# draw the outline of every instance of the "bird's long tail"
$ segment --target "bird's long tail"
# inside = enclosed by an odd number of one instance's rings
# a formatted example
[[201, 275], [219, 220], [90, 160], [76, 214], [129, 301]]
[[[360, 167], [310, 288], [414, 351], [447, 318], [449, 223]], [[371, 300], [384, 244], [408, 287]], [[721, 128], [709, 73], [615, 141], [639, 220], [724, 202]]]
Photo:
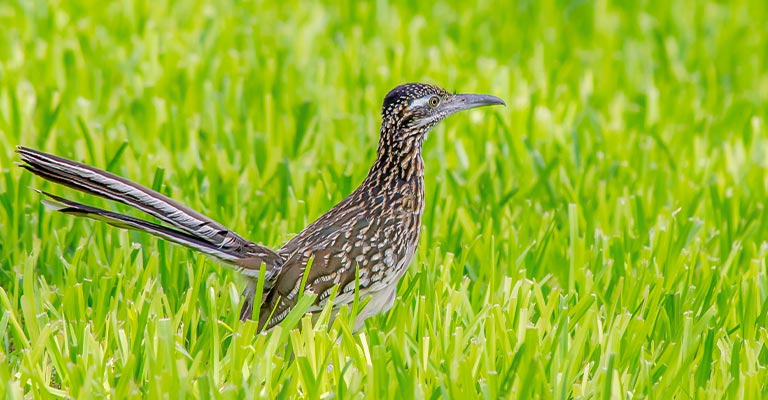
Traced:
[[42, 201], [47, 207], [66, 214], [98, 220], [120, 228], [143, 231], [176, 244], [182, 245], [201, 252], [227, 263], [233, 263], [240, 259], [239, 255], [218, 247], [185, 232], [140, 219], [75, 202], [43, 191], [36, 190], [47, 198]]
[[168, 227], [120, 214], [74, 202], [43, 192], [49, 199], [46, 204], [61, 212], [101, 220], [119, 227], [141, 230], [164, 239], [202, 252], [228, 264], [235, 264], [245, 275], [258, 276], [259, 265], [264, 262], [269, 270], [277, 273], [283, 259], [268, 247], [248, 241], [219, 223], [157, 192], [105, 171], [60, 157], [24, 147], [18, 145], [17, 150], [23, 162], [22, 167], [43, 178], [87, 193], [126, 204], [157, 218], [173, 227]]

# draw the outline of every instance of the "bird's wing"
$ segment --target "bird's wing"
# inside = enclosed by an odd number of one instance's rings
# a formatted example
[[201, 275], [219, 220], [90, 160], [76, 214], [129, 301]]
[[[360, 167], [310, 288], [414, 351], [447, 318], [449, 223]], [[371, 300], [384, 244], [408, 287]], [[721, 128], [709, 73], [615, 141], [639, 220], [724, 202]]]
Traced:
[[282, 267], [281, 273], [263, 305], [260, 311], [260, 326], [268, 329], [283, 320], [298, 301], [302, 282], [305, 282], [304, 291], [318, 296], [310, 311], [319, 311], [325, 304], [334, 290], [338, 290], [334, 303], [334, 308], [353, 302], [356, 276], [360, 276], [360, 287], [362, 291], [372, 283], [366, 267], [370, 261], [380, 259], [383, 251], [379, 246], [370, 244], [384, 242], [375, 236], [379, 229], [377, 221], [364, 215], [360, 215], [341, 224], [331, 224], [326, 228], [315, 231], [298, 243], [293, 243], [296, 249], [286, 260]]

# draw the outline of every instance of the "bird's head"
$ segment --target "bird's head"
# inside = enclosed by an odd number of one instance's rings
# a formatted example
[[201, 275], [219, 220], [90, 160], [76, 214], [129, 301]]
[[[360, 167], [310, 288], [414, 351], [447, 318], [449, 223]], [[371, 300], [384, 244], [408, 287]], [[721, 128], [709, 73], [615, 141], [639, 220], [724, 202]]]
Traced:
[[398, 86], [390, 91], [385, 97], [382, 108], [382, 134], [387, 133], [391, 136], [388, 140], [397, 141], [416, 137], [423, 138], [432, 127], [448, 116], [461, 111], [482, 106], [495, 105], [505, 105], [504, 101], [495, 96], [479, 94], [452, 94], [437, 86], [419, 83], [409, 83]]

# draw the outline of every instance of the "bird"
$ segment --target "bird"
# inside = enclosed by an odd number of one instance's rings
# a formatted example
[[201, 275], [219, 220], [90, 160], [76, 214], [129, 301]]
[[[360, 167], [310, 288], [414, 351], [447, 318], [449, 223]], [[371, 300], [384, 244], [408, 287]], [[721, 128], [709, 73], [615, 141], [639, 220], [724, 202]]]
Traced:
[[[352, 304], [357, 291], [358, 299], [367, 301], [355, 317], [354, 330], [362, 329], [367, 318], [387, 311], [394, 306], [397, 285], [411, 263], [417, 248], [425, 204], [422, 148], [429, 132], [443, 119], [461, 111], [483, 106], [506, 105], [499, 97], [483, 94], [454, 94], [432, 84], [407, 83], [395, 87], [384, 97], [381, 113], [382, 118], [376, 158], [363, 181], [354, 191], [276, 250], [247, 239], [218, 222], [162, 194], [116, 175], [85, 164], [22, 146], [15, 148], [22, 162], [20, 166], [44, 179], [83, 192], [125, 204], [158, 219], [157, 223], [80, 203], [40, 190], [45, 205], [62, 213], [99, 220], [121, 228], [142, 231], [172, 243], [193, 249], [239, 272], [245, 279], [240, 320], [257, 319], [259, 332], [270, 330], [286, 318], [304, 292], [316, 296], [306, 313], [318, 313], [331, 301], [334, 314], [343, 306]], [[261, 298], [255, 298], [261, 283]]]

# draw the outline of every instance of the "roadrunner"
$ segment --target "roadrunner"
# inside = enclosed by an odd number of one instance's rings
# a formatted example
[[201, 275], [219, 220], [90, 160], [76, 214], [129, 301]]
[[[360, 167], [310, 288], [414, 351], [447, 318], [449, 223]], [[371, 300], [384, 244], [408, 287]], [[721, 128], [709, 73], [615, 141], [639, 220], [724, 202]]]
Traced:
[[[115, 175], [87, 165], [20, 146], [16, 149], [23, 162], [22, 167], [43, 178], [84, 192], [131, 206], [162, 221], [163, 225], [78, 203], [44, 192], [46, 204], [60, 212], [100, 220], [122, 228], [139, 230], [203, 253], [241, 273], [247, 280], [240, 316], [242, 320], [253, 318], [254, 307], [259, 307], [258, 318], [259, 330], [267, 330], [281, 322], [296, 304], [304, 281], [304, 292], [317, 295], [309, 313], [321, 310], [336, 291], [333, 309], [352, 303], [358, 287], [360, 299], [370, 298], [355, 319], [355, 329], [359, 329], [367, 317], [389, 310], [393, 306], [397, 284], [411, 262], [417, 246], [424, 203], [422, 146], [428, 132], [439, 122], [451, 114], [477, 107], [505, 103], [500, 99], [491, 95], [453, 94], [433, 85], [412, 83], [396, 87], [385, 96], [382, 109], [382, 121], [376, 160], [362, 184], [352, 193], [277, 250], [248, 240], [215, 221], [159, 193]], [[262, 264], [265, 272], [261, 299], [255, 299]]]

